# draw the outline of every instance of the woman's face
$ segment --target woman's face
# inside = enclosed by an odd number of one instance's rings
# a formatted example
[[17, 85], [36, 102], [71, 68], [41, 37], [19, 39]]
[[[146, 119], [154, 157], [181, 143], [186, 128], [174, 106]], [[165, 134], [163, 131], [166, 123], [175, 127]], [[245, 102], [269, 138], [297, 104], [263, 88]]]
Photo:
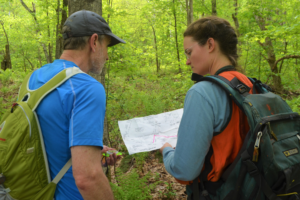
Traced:
[[210, 58], [209, 53], [209, 46], [207, 42], [202, 46], [197, 43], [192, 37], [188, 36], [184, 38], [184, 48], [187, 59], [186, 64], [191, 66], [193, 73], [195, 73], [201, 75], [205, 75], [209, 73], [210, 61], [209, 63]]

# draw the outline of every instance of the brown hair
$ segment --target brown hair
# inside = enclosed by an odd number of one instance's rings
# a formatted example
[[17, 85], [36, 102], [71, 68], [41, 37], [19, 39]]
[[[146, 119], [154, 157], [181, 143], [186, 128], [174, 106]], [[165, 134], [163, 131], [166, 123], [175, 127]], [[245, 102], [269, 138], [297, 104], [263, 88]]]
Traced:
[[184, 33], [184, 37], [190, 36], [201, 45], [205, 44], [210, 37], [217, 41], [220, 47], [221, 52], [228, 57], [234, 67], [237, 67], [237, 61], [238, 57], [237, 50], [238, 39], [234, 29], [227, 20], [214, 16], [202, 18], [194, 22], [190, 25], [188, 27]]
[[[73, 37], [65, 39], [64, 38], [63, 45], [63, 49], [66, 50], [80, 50], [84, 49], [84, 48], [88, 42], [91, 36], [85, 36], [81, 37]], [[97, 35], [99, 36], [98, 39], [98, 40], [101, 44], [102, 42], [105, 38], [105, 35]], [[65, 33], [70, 31], [70, 27], [66, 26], [64, 26], [62, 32]]]

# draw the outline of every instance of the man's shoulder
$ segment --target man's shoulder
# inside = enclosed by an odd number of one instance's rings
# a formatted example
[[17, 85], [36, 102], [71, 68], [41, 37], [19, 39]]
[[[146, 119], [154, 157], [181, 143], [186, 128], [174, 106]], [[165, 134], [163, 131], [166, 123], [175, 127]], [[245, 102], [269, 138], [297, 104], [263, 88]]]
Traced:
[[[46, 64], [40, 68], [33, 72], [33, 74], [30, 81], [30, 85], [34, 85], [34, 89], [36, 89], [36, 87], [39, 87], [44, 84], [56, 75], [63, 70], [68, 68], [77, 67], [79, 68], [76, 64], [70, 61], [58, 59], [51, 63]], [[103, 87], [101, 83], [88, 74], [84, 73], [79, 73], [69, 79], [71, 80], [73, 85], [77, 87], [81, 87], [89, 85], [96, 85], [99, 87]]]

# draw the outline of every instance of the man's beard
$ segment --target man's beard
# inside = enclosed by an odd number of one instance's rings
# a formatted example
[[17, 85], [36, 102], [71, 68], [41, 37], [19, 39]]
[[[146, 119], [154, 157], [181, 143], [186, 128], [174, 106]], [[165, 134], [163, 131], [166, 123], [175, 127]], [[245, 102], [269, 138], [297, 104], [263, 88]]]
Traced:
[[104, 67], [105, 63], [105, 61], [102, 63], [98, 63], [100, 62], [96, 60], [96, 62], [94, 59], [92, 62], [91, 60], [92, 69], [91, 67], [90, 73], [97, 74], [97, 75], [101, 74], [102, 71]]
[[97, 58], [91, 60], [91, 64], [92, 66], [90, 72], [91, 73], [96, 74], [100, 75], [98, 74], [101, 74], [102, 71], [106, 62], [106, 61], [103, 56], [102, 52], [100, 52]]

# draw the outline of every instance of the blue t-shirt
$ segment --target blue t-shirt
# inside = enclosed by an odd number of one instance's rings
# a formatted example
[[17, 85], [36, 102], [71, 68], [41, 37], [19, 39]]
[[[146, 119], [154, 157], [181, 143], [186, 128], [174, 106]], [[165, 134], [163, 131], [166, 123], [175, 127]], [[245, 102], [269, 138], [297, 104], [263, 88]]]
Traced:
[[[36, 110], [40, 124], [44, 140], [49, 166], [51, 178], [52, 180], [71, 157], [70, 147], [74, 146], [96, 146], [103, 147], [103, 129], [105, 113], [106, 100], [104, 87], [96, 80], [87, 74], [83, 73], [72, 77], [57, 88], [43, 99]], [[33, 90], [39, 88], [55, 75], [66, 68], [77, 66], [72, 62], [64, 60], [55, 60], [53, 63], [47, 64], [34, 72], [29, 81], [29, 89]], [[73, 199], [71, 200], [83, 199], [76, 186], [71, 167], [58, 184], [55, 194], [55, 199], [60, 200]]]
[[174, 177], [183, 181], [193, 181], [201, 172], [206, 155], [209, 149], [214, 132], [220, 132], [225, 125], [228, 117], [230, 117], [230, 104], [231, 102], [222, 88], [211, 82], [203, 81], [192, 86], [187, 93], [184, 105], [184, 110], [178, 132], [178, 138], [176, 148], [175, 150], [169, 147], [164, 148], [163, 153], [163, 159], [166, 170]]

